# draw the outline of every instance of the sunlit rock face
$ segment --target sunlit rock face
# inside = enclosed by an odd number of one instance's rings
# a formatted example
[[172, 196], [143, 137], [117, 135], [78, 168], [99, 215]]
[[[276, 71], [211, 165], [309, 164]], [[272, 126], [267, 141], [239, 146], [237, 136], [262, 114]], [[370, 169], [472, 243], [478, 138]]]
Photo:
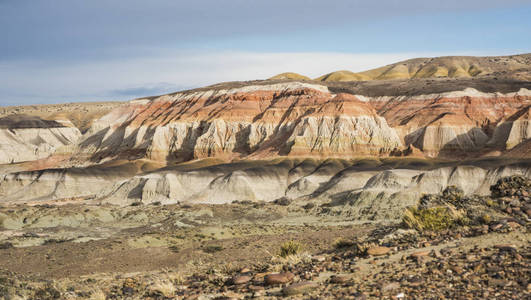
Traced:
[[396, 148], [402, 147], [402, 142], [396, 133], [369, 103], [361, 101], [355, 96], [347, 94], [332, 94], [325, 86], [294, 82], [290, 83], [246, 87], [224, 90], [209, 90], [164, 96], [151, 100], [132, 101], [129, 106], [115, 110], [95, 124], [92, 131], [79, 146], [80, 153], [99, 159], [122, 157], [126, 155], [136, 155], [158, 161], [172, 160], [181, 161], [209, 157], [231, 158], [252, 157], [270, 157], [278, 155], [317, 156], [331, 155], [340, 156], [384, 155]]
[[81, 133], [69, 120], [44, 120], [37, 117], [22, 115], [15, 115], [6, 117], [0, 118], [0, 164], [13, 163], [36, 160], [45, 158], [54, 153], [65, 146], [75, 143], [81, 137]]
[[[531, 92], [517, 84], [518, 88], [489, 93], [466, 87], [456, 91], [431, 92], [422, 88], [411, 94], [384, 88], [387, 84], [394, 84], [399, 87], [402, 83], [379, 83], [375, 92], [372, 85], [360, 86], [360, 94], [355, 85], [334, 86], [323, 83], [290, 81], [274, 82], [263, 81], [250, 83], [230, 83], [173, 94], [135, 100], [115, 107], [93, 122], [83, 134], [67, 120], [12, 117], [0, 123], [3, 166], [0, 162], [0, 202], [13, 202], [82, 199], [119, 205], [159, 202], [163, 204], [182, 202], [219, 204], [235, 201], [273, 201], [282, 197], [294, 200], [329, 203], [343, 207], [344, 212], [358, 219], [397, 219], [406, 206], [413, 205], [423, 193], [436, 193], [451, 185], [459, 186], [468, 194], [487, 194], [494, 181], [504, 176], [516, 174], [529, 177]], [[488, 157], [478, 163], [473, 160]]]
[[526, 89], [511, 93], [483, 93], [470, 88], [461, 91], [411, 96], [396, 96], [370, 97], [345, 93], [333, 93], [324, 85], [296, 82], [288, 82], [268, 85], [250, 85], [236, 88], [222, 89], [209, 88], [148, 99], [134, 100], [128, 105], [115, 109], [95, 123], [78, 147], [77, 155], [94, 161], [145, 158], [157, 161], [185, 161], [202, 158], [213, 157], [224, 159], [245, 158], [268, 158], [278, 156], [346, 157], [375, 156], [384, 156], [414, 148], [427, 157], [457, 157], [465, 153], [510, 149], [529, 138], [529, 114], [524, 111], [529, 109], [531, 93]]
[[484, 93], [471, 88], [460, 91], [409, 97], [405, 96], [373, 98], [369, 100], [377, 109], [379, 114], [385, 118], [390, 126], [396, 130], [405, 145], [412, 145], [421, 150], [426, 156], [435, 157], [440, 155], [451, 158], [467, 152], [483, 152], [487, 149], [505, 150], [513, 147], [529, 138], [529, 107], [531, 103], [531, 92], [526, 89], [522, 89], [517, 92], [504, 94], [500, 93]]

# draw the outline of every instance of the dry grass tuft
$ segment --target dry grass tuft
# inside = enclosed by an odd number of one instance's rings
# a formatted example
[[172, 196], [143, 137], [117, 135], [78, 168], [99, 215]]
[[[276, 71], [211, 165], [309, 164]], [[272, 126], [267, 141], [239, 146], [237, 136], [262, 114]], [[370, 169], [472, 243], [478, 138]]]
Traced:
[[303, 248], [302, 244], [300, 242], [294, 241], [293, 240], [284, 243], [281, 245], [280, 250], [279, 256], [285, 258], [289, 256], [295, 255], [301, 252]]
[[106, 295], [101, 289], [97, 288], [92, 291], [89, 299], [92, 300], [106, 300]]
[[151, 291], [160, 293], [164, 296], [169, 298], [173, 296], [176, 290], [174, 284], [169, 280], [165, 280], [157, 278], [156, 278], [150, 288]]

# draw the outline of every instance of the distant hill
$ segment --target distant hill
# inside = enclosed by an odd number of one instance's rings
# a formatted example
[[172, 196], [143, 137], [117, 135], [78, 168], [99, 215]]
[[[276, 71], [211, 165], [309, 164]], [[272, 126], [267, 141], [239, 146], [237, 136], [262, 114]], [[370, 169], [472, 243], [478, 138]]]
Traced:
[[371, 80], [372, 78], [366, 75], [345, 70], [341, 70], [343, 71], [338, 71], [323, 75], [315, 80], [322, 81], [364, 81]]
[[273, 80], [283, 80], [287, 79], [300, 80], [312, 80], [308, 77], [297, 73], [289, 72], [285, 72], [287, 73], [282, 73], [277, 75], [270, 78], [268, 79]]
[[[521, 80], [531, 80], [531, 53], [526, 54], [506, 56], [479, 57], [469, 56], [451, 56], [431, 58], [416, 58], [357, 73], [345, 70], [338, 71], [323, 75], [315, 79], [317, 81], [323, 81], [327, 82], [334, 81], [358, 81], [381, 80], [422, 78], [467, 78], [485, 76], [493, 76], [508, 77]], [[284, 73], [273, 77], [270, 79], [301, 79], [307, 77], [294, 73]], [[294, 74], [291, 78], [287, 74]]]

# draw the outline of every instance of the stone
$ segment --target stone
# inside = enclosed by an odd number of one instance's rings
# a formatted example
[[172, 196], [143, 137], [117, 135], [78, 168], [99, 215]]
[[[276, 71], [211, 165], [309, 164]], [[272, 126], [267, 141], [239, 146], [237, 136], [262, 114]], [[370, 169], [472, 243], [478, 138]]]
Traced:
[[419, 252], [415, 252], [410, 255], [410, 257], [415, 258], [424, 257], [429, 255], [431, 253], [428, 251], [417, 251]]
[[502, 228], [503, 226], [504, 225], [500, 223], [496, 223], [496, 224], [491, 225], [490, 229], [493, 231], [496, 231]]
[[390, 252], [391, 249], [387, 247], [379, 246], [374, 246], [376, 247], [372, 247], [367, 250], [367, 254], [373, 256], [380, 256], [385, 255]]
[[292, 284], [284, 288], [282, 291], [284, 295], [289, 296], [300, 294], [304, 294], [310, 292], [314, 290], [318, 287], [317, 283], [313, 282], [305, 281], [307, 282], [301, 282]]
[[250, 281], [251, 281], [252, 277], [247, 275], [242, 275], [240, 276], [236, 276], [231, 279], [232, 284], [237, 285], [239, 285], [247, 283]]
[[326, 257], [321, 255], [322, 256], [313, 256], [312, 259], [313, 261], [318, 262], [324, 262], [326, 259]]
[[342, 284], [347, 282], [351, 280], [351, 276], [345, 275], [332, 275], [330, 278], [330, 283], [338, 284]]
[[291, 282], [294, 278], [295, 277], [293, 273], [289, 272], [283, 272], [285, 273], [269, 274], [264, 277], [264, 283], [267, 285], [276, 285], [285, 284]]
[[389, 282], [391, 283], [386, 283], [381, 286], [381, 290], [384, 294], [392, 292], [397, 290], [400, 289], [400, 284], [397, 282]]
[[493, 246], [501, 251], [516, 252], [517, 250], [516, 246], [511, 244], [496, 244], [498, 245]]

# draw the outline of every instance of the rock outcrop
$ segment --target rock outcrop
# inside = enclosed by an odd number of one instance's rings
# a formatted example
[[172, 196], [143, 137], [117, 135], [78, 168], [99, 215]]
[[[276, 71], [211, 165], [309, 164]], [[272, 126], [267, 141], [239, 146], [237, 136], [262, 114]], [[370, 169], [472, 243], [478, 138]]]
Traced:
[[299, 82], [247, 85], [235, 88], [211, 88], [133, 101], [112, 111], [95, 123], [79, 144], [75, 155], [77, 159], [84, 158], [96, 163], [116, 159], [133, 159], [144, 158], [161, 162], [180, 162], [210, 157], [223, 159], [272, 158], [279, 156], [336, 157], [385, 156], [397, 153], [431, 157], [459, 158], [496, 151], [502, 152], [512, 148], [530, 137], [529, 122], [529, 106], [531, 102], [531, 92], [525, 88], [509, 93], [486, 93], [470, 88], [461, 91], [409, 96], [405, 95], [373, 97], [348, 93], [333, 93], [326, 86]]
[[107, 159], [141, 157], [159, 161], [183, 161], [208, 157], [227, 158], [289, 156], [356, 156], [385, 154], [402, 145], [396, 133], [370, 105], [349, 94], [332, 94], [326, 86], [292, 82], [283, 84], [249, 86], [224, 90], [216, 89], [162, 96], [152, 100], [138, 100], [113, 111], [98, 121], [80, 143], [78, 157], [88, 157], [95, 162]]
[[502, 176], [517, 175], [531, 177], [529, 164], [531, 132], [531, 83], [516, 80], [483, 79], [460, 79], [348, 82], [311, 82], [291, 79], [225, 83], [183, 92], [135, 100], [109, 108], [97, 106], [98, 119], [85, 122], [67, 114], [69, 118], [11, 115], [0, 119], [0, 202], [17, 202], [78, 199], [121, 205], [158, 202], [165, 204], [181, 202], [218, 204], [239, 201], [290, 203], [313, 202], [326, 205], [333, 213], [350, 215], [355, 219], [398, 219], [405, 206], [414, 205], [422, 193], [437, 193], [452, 184], [470, 194], [486, 194], [490, 185]]
[[531, 100], [531, 91], [523, 88], [517, 92], [504, 94], [498, 93], [484, 93], [471, 88], [460, 91], [410, 97], [405, 96], [393, 97], [378, 97], [369, 99], [391, 126], [396, 129], [406, 145], [412, 145], [421, 150], [428, 156], [437, 156], [441, 154], [448, 157], [458, 153], [471, 152], [482, 152], [489, 148], [500, 150], [509, 149], [529, 138], [527, 131], [529, 116], [529, 104]]
[[407, 206], [414, 206], [423, 194], [434, 194], [442, 192], [447, 186], [457, 186], [467, 195], [488, 195], [491, 187], [499, 178], [515, 175], [531, 178], [531, 169], [528, 163], [523, 162], [504, 165], [503, 160], [493, 162], [489, 160], [466, 164], [454, 163], [420, 167], [422, 160], [404, 162], [400, 159], [388, 160], [346, 160], [284, 159], [263, 161], [247, 161], [234, 164], [216, 164], [207, 168], [199, 164], [188, 169], [168, 168], [146, 174], [134, 175], [123, 167], [91, 168], [21, 172], [4, 175], [0, 180], [0, 192], [3, 196], [3, 201], [32, 202], [47, 199], [61, 199], [65, 201], [72, 199], [88, 200], [119, 205], [130, 205], [136, 203], [150, 204], [156, 202], [163, 204], [186, 203], [222, 204], [236, 201], [269, 202], [284, 198], [297, 205], [303, 205], [309, 202], [326, 205], [333, 213], [347, 215], [357, 220], [398, 220]]
[[22, 115], [13, 115], [6, 117], [0, 118], [0, 164], [6, 164], [27, 161], [32, 161], [48, 157], [62, 147], [76, 143], [81, 134], [79, 130], [68, 120], [56, 120], [54, 121], [44, 120], [37, 117]]

